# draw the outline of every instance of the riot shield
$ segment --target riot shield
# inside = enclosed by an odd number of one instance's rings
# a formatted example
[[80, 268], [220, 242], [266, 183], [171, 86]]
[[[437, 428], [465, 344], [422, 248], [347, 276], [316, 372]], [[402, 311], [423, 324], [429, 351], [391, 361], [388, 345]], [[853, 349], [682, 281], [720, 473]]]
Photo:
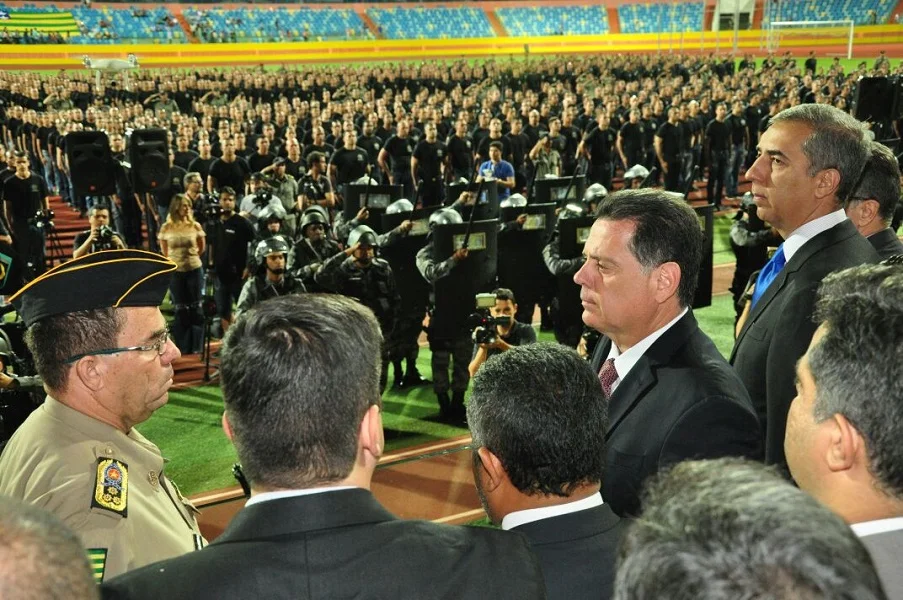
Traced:
[[[449, 274], [436, 282], [434, 293], [434, 309], [430, 325], [430, 339], [456, 339], [467, 333], [467, 318], [474, 310], [474, 296], [480, 292], [490, 292], [496, 287], [498, 220], [475, 221], [471, 225], [468, 242], [469, 256], [452, 269]], [[437, 262], [447, 260], [457, 249], [461, 248], [468, 230], [468, 223], [437, 226], [432, 233], [433, 259]]]
[[526, 214], [527, 219], [521, 228], [512, 228], [500, 233], [498, 237], [498, 276], [499, 286], [511, 289], [514, 293], [518, 306], [518, 320], [528, 323], [532, 321], [533, 309], [543, 292], [549, 287], [551, 277], [544, 263], [542, 251], [554, 229], [556, 204], [530, 204], [524, 207], [507, 207], [501, 209], [501, 219], [505, 224], [516, 220], [519, 215]]
[[577, 202], [581, 200], [585, 192], [586, 184], [585, 176], [537, 179], [534, 183], [534, 188], [530, 203], [554, 203], [562, 207], [570, 202]]
[[576, 258], [582, 254], [584, 245], [589, 236], [590, 230], [596, 218], [589, 216], [584, 216], [571, 219], [562, 219], [558, 223], [560, 242], [560, 252], [561, 258]]
[[346, 190], [343, 207], [343, 214], [346, 220], [350, 221], [355, 217], [362, 206], [366, 205], [370, 214], [367, 224], [378, 233], [383, 233], [381, 216], [390, 203], [402, 197], [404, 187], [400, 185], [380, 185], [348, 184]]
[[[463, 191], [468, 191], [475, 192], [480, 188], [480, 197], [476, 204], [477, 213], [474, 218], [478, 220], [498, 219], [499, 214], [498, 183], [493, 180], [481, 183], [461, 183], [449, 184], [447, 187], [447, 204], [451, 204], [458, 199]], [[470, 206], [464, 206], [461, 211], [465, 222], [469, 219], [471, 208]]]
[[390, 265], [394, 274], [398, 291], [401, 297], [401, 313], [406, 314], [412, 311], [418, 311], [421, 315], [425, 313], [429, 295], [429, 286], [416, 267], [416, 254], [426, 243], [426, 238], [429, 231], [428, 221], [431, 214], [441, 207], [437, 206], [414, 210], [412, 213], [382, 214], [382, 230], [389, 232], [409, 218], [415, 224], [408, 235], [396, 238], [390, 243], [381, 246], [380, 254]]

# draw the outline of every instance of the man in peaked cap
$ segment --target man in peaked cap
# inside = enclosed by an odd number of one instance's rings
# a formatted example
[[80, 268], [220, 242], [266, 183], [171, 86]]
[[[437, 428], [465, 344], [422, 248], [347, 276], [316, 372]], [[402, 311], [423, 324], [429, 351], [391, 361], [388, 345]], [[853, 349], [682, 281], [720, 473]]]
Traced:
[[181, 355], [171, 340], [159, 307], [176, 264], [159, 255], [139, 250], [115, 250], [95, 253], [63, 264], [37, 278], [11, 298], [28, 328], [26, 340], [48, 395], [43, 405], [33, 412], [7, 444], [0, 458], [0, 495], [12, 496], [50, 511], [76, 532], [88, 553], [98, 581], [152, 562], [188, 552], [204, 544], [195, 519], [196, 511], [163, 473], [164, 461], [159, 449], [133, 428], [166, 403], [173, 376], [172, 362]]

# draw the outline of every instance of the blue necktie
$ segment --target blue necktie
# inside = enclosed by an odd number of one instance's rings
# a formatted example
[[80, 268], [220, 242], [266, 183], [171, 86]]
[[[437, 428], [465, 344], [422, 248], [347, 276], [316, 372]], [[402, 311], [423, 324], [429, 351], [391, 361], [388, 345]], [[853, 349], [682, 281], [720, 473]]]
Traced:
[[758, 301], [786, 264], [786, 259], [783, 250], [783, 244], [781, 244], [773, 256], [760, 272], [757, 279], [752, 299], [752, 306], [755, 306]]

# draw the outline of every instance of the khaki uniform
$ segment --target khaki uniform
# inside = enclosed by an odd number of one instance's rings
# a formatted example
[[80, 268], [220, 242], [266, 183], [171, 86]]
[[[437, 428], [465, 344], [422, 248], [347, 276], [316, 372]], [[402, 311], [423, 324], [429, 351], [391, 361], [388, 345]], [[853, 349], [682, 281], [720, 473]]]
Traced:
[[69, 407], [48, 396], [45, 403], [34, 412], [14, 435], [0, 457], [0, 493], [34, 504], [51, 512], [78, 534], [91, 559], [98, 582], [135, 568], [197, 549], [203, 542], [195, 517], [197, 511], [163, 474], [164, 460], [159, 449], [134, 429], [128, 435]]

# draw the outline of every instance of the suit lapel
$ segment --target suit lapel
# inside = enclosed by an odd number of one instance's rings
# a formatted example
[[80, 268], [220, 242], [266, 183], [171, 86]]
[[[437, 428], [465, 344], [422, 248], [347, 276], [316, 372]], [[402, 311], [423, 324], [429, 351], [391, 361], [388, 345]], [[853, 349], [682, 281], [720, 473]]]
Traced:
[[668, 364], [676, 351], [683, 346], [698, 326], [692, 311], [688, 311], [684, 316], [661, 336], [655, 342], [637, 362], [624, 379], [615, 389], [609, 402], [609, 427], [605, 437], [606, 442], [620, 424], [646, 395], [649, 389], [653, 387], [657, 381], [656, 371], [658, 367]]
[[216, 544], [257, 540], [270, 537], [394, 520], [396, 517], [383, 508], [367, 489], [333, 491], [266, 501], [243, 508], [232, 520], [222, 535], [212, 542]]

